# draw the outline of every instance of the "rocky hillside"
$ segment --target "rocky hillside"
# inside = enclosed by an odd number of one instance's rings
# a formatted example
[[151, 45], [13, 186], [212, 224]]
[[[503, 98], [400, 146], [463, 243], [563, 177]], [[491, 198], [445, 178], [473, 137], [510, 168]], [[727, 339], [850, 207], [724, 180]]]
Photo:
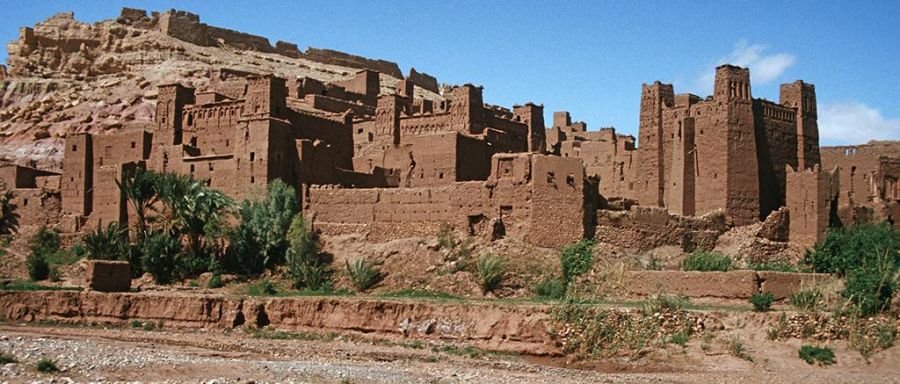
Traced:
[[[307, 76], [325, 81], [336, 81], [351, 78], [360, 67], [382, 72], [382, 92], [392, 92], [401, 76], [397, 64], [382, 60], [373, 60], [336, 51], [311, 48], [301, 53], [294, 44], [278, 41], [274, 47], [264, 38], [200, 23], [198, 16], [180, 11], [147, 14], [143, 11], [125, 8], [119, 18], [90, 24], [77, 21], [72, 13], [60, 13], [30, 28], [21, 28], [19, 39], [8, 44], [8, 68], [0, 65], [0, 160], [32, 165], [47, 169], [60, 169], [62, 138], [73, 132], [101, 132], [119, 129], [125, 124], [153, 121], [158, 84], [175, 81], [201, 89], [205, 87], [213, 71], [223, 68], [263, 74], [270, 73], [286, 78]], [[416, 97], [437, 99], [437, 81], [432, 77], [412, 70], [409, 77], [417, 84]]]

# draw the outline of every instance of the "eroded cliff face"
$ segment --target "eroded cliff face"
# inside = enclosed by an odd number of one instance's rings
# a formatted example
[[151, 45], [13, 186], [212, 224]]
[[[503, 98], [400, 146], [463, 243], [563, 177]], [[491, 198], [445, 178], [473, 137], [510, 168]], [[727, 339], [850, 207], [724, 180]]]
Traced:
[[[174, 11], [148, 16], [141, 10], [124, 9], [120, 18], [90, 24], [77, 21], [72, 13], [60, 13], [30, 28], [22, 28], [18, 39], [8, 44], [8, 66], [0, 68], [0, 159], [51, 170], [59, 170], [62, 158], [61, 145], [65, 135], [76, 132], [100, 133], [121, 128], [125, 125], [152, 122], [158, 84], [176, 81], [200, 89], [205, 87], [214, 71], [224, 68], [289, 78], [305, 76], [328, 82], [351, 79], [358, 68], [373, 63], [391, 68], [392, 63], [343, 54], [342, 61], [312, 60], [292, 44], [281, 42], [272, 47], [265, 38], [201, 24], [195, 15]], [[400, 79], [383, 73], [381, 77], [382, 92], [393, 92]], [[416, 88], [416, 97], [440, 98], [435, 92]]]

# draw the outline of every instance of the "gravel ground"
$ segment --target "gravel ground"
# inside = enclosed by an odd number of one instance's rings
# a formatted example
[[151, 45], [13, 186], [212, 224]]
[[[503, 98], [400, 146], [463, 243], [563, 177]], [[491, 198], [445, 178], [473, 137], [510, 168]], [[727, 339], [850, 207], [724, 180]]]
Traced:
[[[697, 382], [703, 383], [842, 382], [900, 382], [895, 369], [880, 373], [873, 367], [859, 369], [807, 367], [793, 364], [794, 357], [784, 366], [775, 352], [752, 363], [722, 353], [706, 355], [697, 351], [661, 351], [643, 359], [639, 363], [610, 360], [577, 363], [578, 369], [563, 367], [565, 361], [504, 355], [482, 354], [475, 357], [432, 350], [430, 345], [390, 343], [340, 338], [330, 341], [257, 339], [244, 332], [179, 330], [147, 331], [139, 329], [48, 326], [17, 326], [0, 324], [0, 352], [11, 353], [19, 362], [0, 366], [0, 383], [34, 382], [53, 383], [80, 382], [193, 382], [216, 383], [284, 382], [301, 383], [642, 383]], [[34, 366], [40, 358], [51, 358], [62, 371], [55, 374], [38, 373]], [[894, 366], [895, 353], [876, 365]], [[796, 354], [796, 346], [791, 346], [783, 351]]]

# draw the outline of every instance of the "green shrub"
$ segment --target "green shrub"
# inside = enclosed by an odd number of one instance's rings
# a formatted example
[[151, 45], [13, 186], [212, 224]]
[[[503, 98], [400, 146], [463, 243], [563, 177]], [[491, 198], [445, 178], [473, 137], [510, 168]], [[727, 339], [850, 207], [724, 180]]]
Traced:
[[136, 319], [134, 319], [130, 322], [130, 326], [133, 328], [141, 328], [143, 324], [142, 323], [142, 322]]
[[770, 310], [775, 298], [771, 292], [767, 292], [765, 293], [755, 293], [750, 297], [749, 302], [753, 305], [754, 311], [761, 312], [765, 312]]
[[823, 303], [823, 295], [821, 291], [817, 289], [805, 289], [789, 294], [788, 299], [790, 304], [799, 310], [813, 312], [817, 311]]
[[320, 247], [318, 237], [310, 229], [301, 215], [297, 214], [292, 221], [291, 226], [288, 232], [289, 245], [286, 256], [287, 263], [294, 288], [303, 288], [313, 290], [326, 290], [331, 288], [331, 270], [320, 257], [319, 253]]
[[863, 224], [848, 228], [833, 228], [829, 230], [826, 240], [805, 253], [804, 261], [814, 272], [831, 273], [846, 277], [845, 288], [841, 293], [859, 308], [863, 315], [869, 315], [888, 308], [894, 290], [895, 276], [900, 268], [900, 253], [896, 252], [900, 244], [900, 235], [888, 224]]
[[182, 250], [181, 243], [179, 239], [169, 233], [161, 231], [150, 231], [140, 244], [141, 264], [143, 270], [151, 274], [158, 284], [168, 284], [175, 278], [177, 266], [176, 263]]
[[731, 269], [732, 265], [732, 259], [728, 256], [718, 252], [710, 251], [700, 251], [698, 250], [691, 253], [686, 256], [682, 263], [682, 270], [687, 271], [727, 271]]
[[277, 294], [278, 291], [276, 285], [272, 281], [267, 278], [264, 278], [248, 286], [248, 294], [252, 296], [269, 296]]
[[494, 290], [498, 288], [503, 279], [506, 266], [506, 261], [501, 257], [491, 254], [486, 254], [478, 260], [477, 271], [481, 285], [482, 291], [486, 293]]
[[14, 355], [8, 353], [2, 352], [0, 352], [0, 365], [14, 363], [18, 362]]
[[817, 362], [820, 366], [835, 364], [835, 356], [833, 350], [828, 347], [823, 347], [808, 345], [802, 345], [798, 352], [798, 356], [803, 360], [809, 364], [813, 364]]
[[48, 279], [51, 271], [50, 257], [60, 251], [60, 240], [59, 233], [55, 230], [48, 229], [47, 227], [41, 227], [29, 240], [29, 246], [30, 252], [26, 259], [26, 264], [30, 278], [35, 281]]
[[127, 260], [128, 256], [128, 234], [127, 229], [116, 222], [112, 222], [105, 227], [98, 227], [96, 230], [88, 232], [82, 236], [82, 241], [89, 259], [96, 260]]
[[49, 229], [46, 227], [41, 227], [29, 240], [29, 247], [32, 252], [38, 252], [47, 255], [60, 250], [61, 243], [59, 233], [56, 229]]
[[280, 180], [276, 180], [268, 185], [265, 199], [258, 201], [245, 200], [241, 206], [240, 213], [241, 221], [237, 228], [229, 234], [230, 246], [225, 261], [225, 269], [230, 272], [251, 274], [260, 273], [266, 268], [283, 262], [288, 244], [287, 235], [293, 218], [299, 211], [299, 199], [295, 189]]
[[217, 273], [214, 273], [207, 284], [207, 288], [212, 289], [219, 288], [225, 285], [223, 283], [222, 281], [221, 274]]
[[11, 203], [14, 197], [13, 192], [8, 190], [2, 191], [7, 188], [4, 183], [0, 180], [0, 235], [4, 235], [14, 233], [18, 226], [18, 215], [15, 211], [16, 206]]
[[535, 294], [540, 297], [558, 299], [564, 296], [567, 288], [565, 282], [559, 278], [550, 277], [535, 284], [534, 289]]
[[26, 262], [29, 278], [34, 281], [45, 280], [49, 277], [50, 271], [50, 266], [45, 254], [38, 252], [32, 252], [26, 257]]
[[583, 240], [569, 245], [563, 248], [561, 255], [561, 265], [563, 280], [568, 284], [572, 282], [579, 276], [589, 271], [593, 266], [594, 257], [593, 252], [594, 243], [590, 240]]
[[54, 361], [48, 358], [42, 358], [36, 363], [36, 367], [37, 371], [45, 373], [54, 373], [59, 372], [59, 368], [56, 365]]
[[362, 258], [358, 258], [351, 263], [347, 260], [346, 265], [347, 272], [351, 282], [358, 291], [363, 292], [369, 289], [378, 283], [382, 278], [382, 273], [376, 265]]

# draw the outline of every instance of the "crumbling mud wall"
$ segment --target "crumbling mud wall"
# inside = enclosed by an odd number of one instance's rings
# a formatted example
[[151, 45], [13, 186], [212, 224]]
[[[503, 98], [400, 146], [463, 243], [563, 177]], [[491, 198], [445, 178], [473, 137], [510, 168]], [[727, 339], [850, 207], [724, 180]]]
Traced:
[[560, 354], [550, 336], [548, 307], [540, 306], [469, 303], [450, 304], [415, 301], [393, 301], [323, 298], [237, 298], [214, 295], [170, 295], [147, 293], [112, 293], [57, 291], [29, 292], [0, 291], [0, 316], [9, 321], [53, 321], [65, 323], [99, 323], [125, 325], [131, 320], [161, 322], [167, 327], [224, 329], [245, 326], [261, 327], [268, 326], [285, 331], [356, 332], [381, 337], [405, 337], [469, 342], [484, 349], [541, 355]]
[[594, 236], [595, 241], [616, 245], [620, 247], [645, 251], [664, 246], [680, 246], [686, 253], [697, 249], [713, 249], [719, 236], [726, 231], [726, 227], [724, 215], [714, 213], [703, 217], [688, 217], [669, 214], [664, 208], [644, 207], [634, 207], [629, 211], [611, 211], [601, 210], [597, 212], [597, 224]]

